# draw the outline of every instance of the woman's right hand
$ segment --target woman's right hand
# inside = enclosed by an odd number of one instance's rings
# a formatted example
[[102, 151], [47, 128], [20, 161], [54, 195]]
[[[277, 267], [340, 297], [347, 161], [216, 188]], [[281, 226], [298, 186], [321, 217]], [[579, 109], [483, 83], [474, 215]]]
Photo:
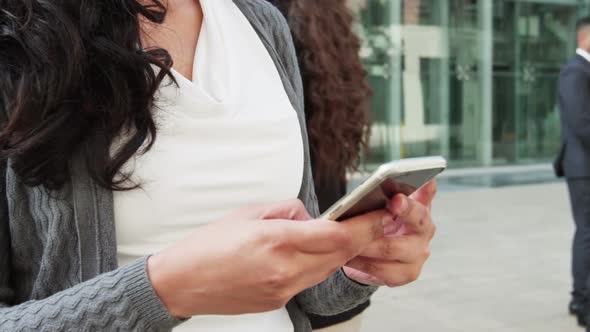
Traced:
[[210, 314], [240, 314], [270, 311], [285, 306], [288, 301], [301, 291], [325, 280], [348, 261], [359, 254], [369, 243], [383, 236], [383, 212], [375, 212], [340, 223], [322, 220], [311, 220], [302, 203], [298, 199], [275, 204], [255, 206], [240, 210], [199, 229], [185, 240], [148, 259], [148, 273], [152, 285], [171, 315], [175, 317], [185, 317]]

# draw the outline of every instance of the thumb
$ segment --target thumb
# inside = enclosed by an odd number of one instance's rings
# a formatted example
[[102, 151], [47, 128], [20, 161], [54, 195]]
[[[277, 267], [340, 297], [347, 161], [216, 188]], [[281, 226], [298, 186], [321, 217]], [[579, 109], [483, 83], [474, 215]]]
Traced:
[[436, 180], [433, 180], [428, 183], [410, 195], [410, 197], [425, 206], [430, 207], [435, 196], [437, 192], [437, 184]]
[[302, 202], [297, 199], [265, 204], [251, 205], [233, 212], [228, 216], [229, 218], [246, 219], [266, 220], [271, 219], [296, 220], [300, 221], [312, 219]]
[[261, 212], [260, 219], [281, 219], [302, 221], [311, 220], [312, 218], [308, 212], [302, 201], [298, 199], [294, 199], [286, 201], [280, 202], [267, 205]]
[[356, 252], [355, 256], [364, 250], [370, 243], [383, 237], [384, 235], [384, 225], [389, 224], [393, 222], [393, 216], [387, 210], [378, 210], [346, 220], [340, 223], [352, 234], [353, 241], [351, 250], [352, 249]]

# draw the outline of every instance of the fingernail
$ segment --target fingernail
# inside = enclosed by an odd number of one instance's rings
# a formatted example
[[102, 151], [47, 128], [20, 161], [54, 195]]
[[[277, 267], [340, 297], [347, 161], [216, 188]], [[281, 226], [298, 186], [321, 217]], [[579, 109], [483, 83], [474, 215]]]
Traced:
[[388, 214], [389, 215], [385, 215], [382, 219], [382, 225], [385, 226], [389, 225], [390, 224], [394, 223], [394, 220], [392, 216]]

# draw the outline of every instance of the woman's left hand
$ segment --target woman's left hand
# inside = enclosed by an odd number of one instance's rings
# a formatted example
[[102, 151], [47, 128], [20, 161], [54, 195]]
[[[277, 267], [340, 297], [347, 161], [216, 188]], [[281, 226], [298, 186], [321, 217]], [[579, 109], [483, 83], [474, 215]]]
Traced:
[[391, 220], [385, 227], [385, 236], [373, 242], [358, 256], [352, 260], [343, 268], [348, 277], [360, 283], [371, 285], [385, 285], [391, 287], [401, 286], [417, 280], [426, 261], [430, 254], [430, 242], [435, 233], [435, 227], [432, 222], [431, 209], [431, 203], [437, 191], [436, 181], [432, 181], [417, 191], [409, 197], [399, 194], [392, 199], [390, 206]]

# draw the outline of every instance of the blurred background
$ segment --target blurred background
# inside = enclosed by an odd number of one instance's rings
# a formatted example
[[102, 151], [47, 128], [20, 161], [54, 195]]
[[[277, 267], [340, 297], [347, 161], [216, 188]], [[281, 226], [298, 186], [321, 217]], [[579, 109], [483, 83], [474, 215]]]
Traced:
[[559, 117], [556, 101], [556, 85], [560, 67], [573, 56], [575, 49], [574, 25], [577, 19], [589, 13], [590, 1], [586, 0], [350, 0], [359, 20], [357, 30], [363, 41], [362, 55], [370, 74], [370, 81], [374, 90], [372, 139], [371, 144], [372, 155], [368, 163], [370, 168], [386, 160], [427, 155], [445, 155], [452, 169], [528, 165], [527, 172], [534, 171], [537, 177], [546, 177], [547, 165], [556, 155], [559, 145]]
[[[571, 282], [570, 257], [573, 226], [565, 182], [555, 178], [551, 166], [560, 145], [559, 113], [556, 96], [557, 80], [561, 66], [575, 55], [575, 20], [590, 13], [590, 0], [349, 0], [358, 18], [357, 31], [363, 40], [362, 57], [369, 71], [373, 89], [371, 157], [367, 161], [368, 171], [387, 160], [428, 155], [442, 155], [448, 158], [450, 167], [440, 179], [440, 193], [434, 207], [438, 233], [433, 243], [433, 254], [419, 282], [406, 287], [379, 291], [364, 318], [363, 331], [548, 331], [583, 331], [567, 312]], [[351, 186], [355, 186], [362, 176], [354, 175]]]

